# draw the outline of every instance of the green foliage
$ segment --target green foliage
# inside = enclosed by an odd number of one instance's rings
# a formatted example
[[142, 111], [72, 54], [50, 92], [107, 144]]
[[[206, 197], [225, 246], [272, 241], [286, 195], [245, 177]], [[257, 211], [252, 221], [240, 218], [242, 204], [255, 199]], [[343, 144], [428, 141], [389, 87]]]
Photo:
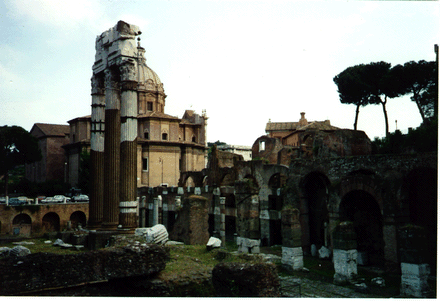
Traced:
[[374, 154], [396, 154], [403, 153], [426, 152], [433, 152], [437, 151], [438, 145], [438, 125], [437, 120], [432, 120], [424, 123], [415, 130], [410, 130], [408, 134], [404, 135], [398, 130], [393, 133], [388, 134], [387, 136], [381, 139], [375, 138], [372, 144]]
[[386, 109], [387, 98], [393, 98], [412, 93], [411, 100], [416, 103], [424, 123], [433, 118], [436, 114], [436, 109], [438, 105], [438, 76], [436, 62], [427, 62], [422, 60], [418, 62], [411, 61], [402, 65], [397, 65], [391, 68], [391, 64], [384, 62], [373, 62], [369, 64], [361, 64], [349, 67], [332, 79], [338, 88], [340, 102], [344, 104], [352, 104], [356, 105], [356, 112], [354, 125], [354, 129], [357, 129], [358, 116], [360, 107], [372, 104], [382, 104], [385, 120], [386, 134], [389, 134], [388, 119]]
[[5, 195], [8, 195], [9, 171], [20, 165], [27, 163], [30, 163], [41, 160], [42, 157], [40, 148], [39, 148], [37, 139], [21, 127], [17, 126], [5, 126], [0, 127], [0, 175], [5, 175]]
[[434, 116], [435, 108], [438, 103], [438, 75], [435, 61], [428, 62], [424, 60], [417, 61], [419, 62], [411, 61], [406, 63], [400, 67], [402, 70], [402, 76], [400, 80], [407, 94], [411, 94], [411, 100], [415, 102], [418, 108], [424, 123], [426, 121]]

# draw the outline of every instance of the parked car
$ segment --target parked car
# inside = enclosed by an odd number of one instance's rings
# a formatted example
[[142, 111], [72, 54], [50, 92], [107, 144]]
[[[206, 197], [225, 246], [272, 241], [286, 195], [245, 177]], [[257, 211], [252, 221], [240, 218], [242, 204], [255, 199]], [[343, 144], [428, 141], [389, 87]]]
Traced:
[[55, 195], [53, 198], [54, 201], [52, 202], [57, 203], [63, 203], [66, 199], [66, 202], [70, 202], [71, 199], [70, 198], [63, 195]]
[[75, 202], [89, 202], [89, 197], [87, 195], [81, 194], [76, 196], [75, 196], [71, 199]]
[[37, 198], [39, 203], [42, 203], [43, 200], [46, 199], [46, 196], [38, 196]]
[[12, 206], [16, 206], [20, 205], [25, 204], [25, 201], [18, 199], [20, 198], [12, 197], [14, 198], [9, 198], [8, 204]]
[[52, 197], [46, 197], [45, 199], [41, 200], [41, 203], [55, 203], [54, 200], [54, 198]]

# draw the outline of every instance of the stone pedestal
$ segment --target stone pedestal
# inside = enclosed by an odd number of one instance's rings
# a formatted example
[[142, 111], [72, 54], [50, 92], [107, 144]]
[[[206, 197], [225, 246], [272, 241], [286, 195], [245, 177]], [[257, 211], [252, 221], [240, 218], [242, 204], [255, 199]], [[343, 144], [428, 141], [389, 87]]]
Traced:
[[357, 274], [357, 248], [356, 236], [352, 222], [341, 222], [335, 229], [333, 233], [333, 259], [335, 272], [334, 277], [334, 284], [345, 284], [349, 282], [353, 281]]
[[427, 261], [428, 259], [427, 241], [426, 230], [419, 226], [409, 226], [409, 225], [399, 229], [399, 233], [401, 261], [401, 280], [400, 295], [407, 297], [415, 297], [422, 298], [429, 297], [431, 294], [428, 283], [428, 277], [430, 273], [430, 267]]
[[303, 252], [302, 247], [284, 247], [283, 245], [282, 250], [282, 257], [281, 261], [282, 265], [290, 269], [295, 270], [300, 270], [304, 267], [303, 258]]
[[260, 248], [261, 240], [239, 237], [237, 237], [237, 239], [238, 251], [244, 253], [250, 253], [254, 254], [256, 253], [260, 253]]
[[281, 262], [284, 267], [289, 270], [299, 270], [304, 267], [303, 258], [303, 251], [301, 245], [301, 227], [299, 219], [299, 209], [284, 209], [281, 214], [282, 244], [283, 242], [282, 251], [282, 257]]
[[401, 270], [402, 274], [401, 279], [400, 295], [402, 296], [423, 298], [428, 296], [430, 293], [428, 282], [428, 277], [430, 273], [430, 268], [428, 264], [421, 264], [401, 263]]

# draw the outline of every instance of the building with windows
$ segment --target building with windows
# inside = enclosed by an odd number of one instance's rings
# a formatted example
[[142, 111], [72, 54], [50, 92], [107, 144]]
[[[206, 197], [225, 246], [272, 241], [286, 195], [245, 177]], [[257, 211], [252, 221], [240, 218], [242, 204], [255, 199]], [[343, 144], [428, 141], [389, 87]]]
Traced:
[[40, 183], [51, 180], [63, 181], [65, 177], [65, 165], [66, 159], [64, 151], [62, 147], [65, 144], [69, 142], [69, 126], [67, 125], [50, 124], [42, 123], [35, 123], [31, 129], [30, 134], [37, 138], [39, 147], [42, 153], [42, 158], [40, 161], [31, 163], [25, 165], [25, 173], [26, 179], [33, 182]]
[[[165, 114], [165, 102], [166, 96], [163, 84], [157, 74], [147, 65], [144, 56], [145, 50], [138, 44], [139, 66], [136, 70], [138, 82], [136, 87], [137, 99], [137, 187], [151, 187], [163, 185], [172, 186], [177, 186], [181, 172], [198, 171], [204, 169], [207, 154], [206, 139], [207, 116], [205, 111], [200, 115], [192, 110], [186, 110], [181, 118]], [[67, 155], [68, 175], [68, 182], [73, 186], [77, 185], [81, 151], [85, 149], [89, 150], [91, 142], [91, 116], [86, 116], [68, 121], [70, 126], [70, 142], [64, 146]]]

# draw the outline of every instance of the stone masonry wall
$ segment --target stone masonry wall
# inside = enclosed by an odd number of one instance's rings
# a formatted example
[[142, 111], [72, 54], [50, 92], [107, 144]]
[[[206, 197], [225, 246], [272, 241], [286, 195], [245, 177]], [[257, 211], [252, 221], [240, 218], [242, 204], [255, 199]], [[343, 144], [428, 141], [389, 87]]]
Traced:
[[88, 282], [96, 282], [119, 278], [136, 277], [146, 277], [156, 274], [165, 268], [166, 261], [169, 256], [169, 248], [157, 245], [152, 245], [142, 248], [115, 248], [68, 255], [63, 255], [48, 253], [37, 253], [22, 257], [0, 259], [0, 295], [22, 295], [28, 292], [51, 288], [57, 288], [77, 285]]

